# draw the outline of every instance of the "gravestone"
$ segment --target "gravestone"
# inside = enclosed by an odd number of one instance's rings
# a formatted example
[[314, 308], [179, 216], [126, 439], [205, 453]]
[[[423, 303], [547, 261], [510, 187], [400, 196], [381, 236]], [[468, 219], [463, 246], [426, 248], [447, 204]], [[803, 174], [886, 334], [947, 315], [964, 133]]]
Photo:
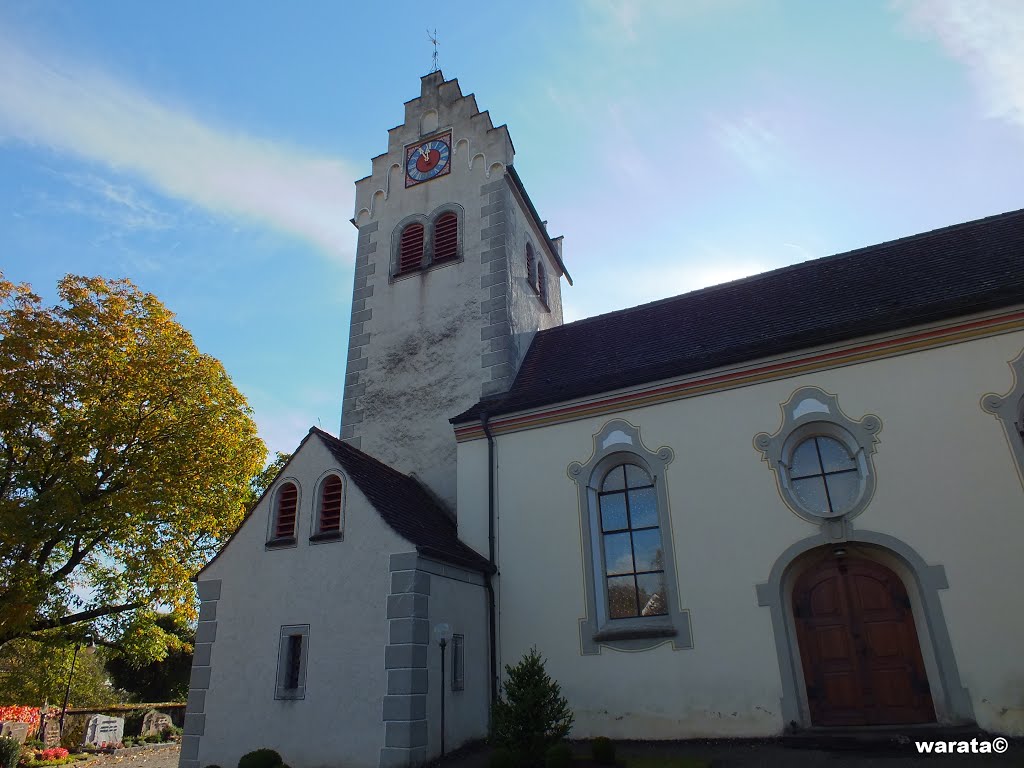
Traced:
[[92, 746], [113, 745], [121, 742], [123, 738], [124, 724], [124, 719], [97, 714], [91, 716], [87, 721], [83, 746]]
[[142, 724], [141, 736], [158, 735], [162, 733], [165, 729], [169, 729], [173, 724], [171, 717], [167, 714], [156, 710], [151, 710], [144, 716]]
[[58, 716], [51, 716], [46, 719], [44, 725], [40, 740], [44, 742], [46, 748], [60, 747], [61, 741], [60, 725]]
[[0, 737], [8, 737], [13, 738], [23, 745], [27, 739], [29, 728], [29, 724], [16, 721], [4, 721], [0, 727]]

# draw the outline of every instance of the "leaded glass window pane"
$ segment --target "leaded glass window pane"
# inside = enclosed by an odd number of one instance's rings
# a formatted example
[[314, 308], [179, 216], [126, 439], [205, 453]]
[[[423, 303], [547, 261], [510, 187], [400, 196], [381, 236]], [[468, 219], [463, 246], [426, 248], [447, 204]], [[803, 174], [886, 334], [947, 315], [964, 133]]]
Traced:
[[826, 478], [833, 514], [840, 514], [850, 509], [856, 500], [860, 489], [860, 480], [857, 472], [843, 472], [836, 474], [828, 475]]
[[607, 578], [607, 584], [609, 615], [611, 619], [633, 617], [638, 615], [636, 596], [635, 581], [633, 576]]
[[645, 470], [638, 466], [630, 464], [626, 464], [625, 467], [627, 487], [634, 488], [652, 485], [653, 482], [650, 476]]
[[636, 572], [653, 571], [660, 571], [664, 566], [664, 559], [661, 547], [661, 537], [659, 528], [654, 528], [633, 532], [633, 547]]
[[631, 524], [633, 528], [641, 528], [659, 525], [656, 489], [652, 487], [628, 491]]
[[630, 533], [604, 534], [604, 545], [606, 573], [610, 575], [617, 574], [634, 573], [634, 569]]
[[844, 446], [835, 439], [827, 437], [817, 437], [817, 441], [824, 472], [828, 473], [856, 469], [856, 463]]
[[811, 438], [801, 443], [796, 449], [793, 454], [791, 466], [791, 477], [796, 478], [820, 474], [821, 470], [814, 438]]
[[626, 493], [616, 493], [602, 494], [599, 501], [601, 513], [602, 530], [606, 532], [625, 529], [629, 528], [626, 507]]
[[816, 514], [828, 514], [829, 510], [823, 478], [820, 476], [801, 479], [792, 480], [792, 488], [795, 496], [806, 509]]
[[649, 574], [642, 574], [637, 576], [638, 599], [641, 616], [647, 616], [664, 615], [668, 613], [667, 594], [664, 581], [664, 573], [653, 573]]
[[611, 470], [605, 477], [602, 487], [602, 491], [606, 491], [620, 490], [625, 488], [625, 481], [624, 470], [622, 466], [618, 466]]

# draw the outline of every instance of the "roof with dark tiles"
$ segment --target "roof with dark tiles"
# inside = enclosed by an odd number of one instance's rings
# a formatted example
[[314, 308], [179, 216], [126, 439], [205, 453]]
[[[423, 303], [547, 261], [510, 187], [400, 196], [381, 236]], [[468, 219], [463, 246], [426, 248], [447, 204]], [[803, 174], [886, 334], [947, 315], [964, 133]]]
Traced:
[[478, 420], [484, 411], [491, 416], [524, 410], [817, 346], [1024, 303], [1024, 210], [1018, 210], [807, 262], [652, 303], [574, 322], [536, 333], [510, 391], [483, 400], [451, 420], [455, 424]]
[[480, 572], [493, 572], [494, 568], [487, 559], [458, 539], [456, 524], [416, 479], [404, 474], [362, 451], [315, 427], [309, 431], [318, 436], [343, 468], [350, 479], [368, 499], [386, 523], [399, 535], [414, 545], [419, 554]]

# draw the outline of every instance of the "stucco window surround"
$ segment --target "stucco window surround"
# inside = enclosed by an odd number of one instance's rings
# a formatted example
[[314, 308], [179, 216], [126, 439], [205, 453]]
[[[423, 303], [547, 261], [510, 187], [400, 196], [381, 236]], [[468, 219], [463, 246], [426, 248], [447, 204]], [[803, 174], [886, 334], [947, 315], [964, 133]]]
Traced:
[[[586, 463], [573, 462], [568, 468], [568, 477], [577, 484], [580, 521], [586, 616], [579, 621], [581, 651], [584, 655], [599, 654], [602, 646], [625, 651], [647, 650], [670, 641], [675, 649], [692, 648], [689, 612], [680, 607], [674, 556], [675, 549], [667, 491], [666, 467], [675, 459], [672, 449], [664, 446], [653, 452], [643, 444], [638, 428], [623, 420], [612, 420], [593, 436], [593, 453]], [[610, 618], [610, 612], [600, 502], [603, 483], [611, 470], [624, 464], [638, 467], [652, 479], [656, 498], [658, 527], [660, 531], [665, 604], [662, 615]]]
[[[394, 281], [408, 278], [434, 268], [439, 268], [463, 261], [465, 222], [464, 208], [456, 203], [447, 203], [436, 208], [427, 215], [416, 214], [405, 217], [396, 226], [392, 235], [390, 281]], [[419, 267], [402, 269], [401, 258], [402, 236], [409, 226], [417, 224], [423, 227], [423, 243], [422, 258]], [[454, 215], [456, 223], [453, 249], [451, 240], [452, 234], [447, 224], [450, 220], [450, 215]]]
[[982, 398], [981, 405], [984, 411], [995, 416], [1002, 426], [1015, 461], [1020, 480], [1024, 484], [1024, 350], [1009, 363], [1013, 376], [1013, 384], [1009, 392], [1002, 396], [992, 393], [987, 394]]
[[792, 511], [806, 521], [832, 527], [841, 526], [864, 511], [874, 494], [876, 479], [873, 457], [881, 422], [877, 416], [868, 414], [858, 421], [847, 416], [839, 406], [837, 396], [816, 387], [803, 387], [794, 392], [782, 406], [782, 424], [774, 434], [760, 433], [754, 437], [754, 444], [774, 473], [781, 497]]
[[299, 700], [305, 698], [305, 687], [309, 642], [309, 624], [282, 626], [280, 630], [277, 673], [276, 680], [275, 699], [284, 700]]
[[[296, 533], [298, 529], [302, 499], [301, 487], [297, 479], [293, 477], [282, 478], [276, 483], [271, 496], [271, 510], [269, 516], [266, 549], [288, 548], [296, 546]], [[287, 526], [290, 517], [291, 525]]]
[[344, 540], [346, 500], [348, 485], [347, 480], [341, 472], [330, 470], [318, 477], [313, 496], [313, 508], [311, 516], [310, 543], [319, 543]]

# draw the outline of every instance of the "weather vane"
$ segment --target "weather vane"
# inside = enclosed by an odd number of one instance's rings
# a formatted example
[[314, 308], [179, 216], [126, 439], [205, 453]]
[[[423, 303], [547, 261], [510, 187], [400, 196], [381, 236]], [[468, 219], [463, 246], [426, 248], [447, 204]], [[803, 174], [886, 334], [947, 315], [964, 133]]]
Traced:
[[431, 73], [438, 71], [438, 53], [437, 48], [438, 44], [436, 27], [432, 34], [429, 29], [427, 30], [428, 40], [433, 44], [432, 65]]

